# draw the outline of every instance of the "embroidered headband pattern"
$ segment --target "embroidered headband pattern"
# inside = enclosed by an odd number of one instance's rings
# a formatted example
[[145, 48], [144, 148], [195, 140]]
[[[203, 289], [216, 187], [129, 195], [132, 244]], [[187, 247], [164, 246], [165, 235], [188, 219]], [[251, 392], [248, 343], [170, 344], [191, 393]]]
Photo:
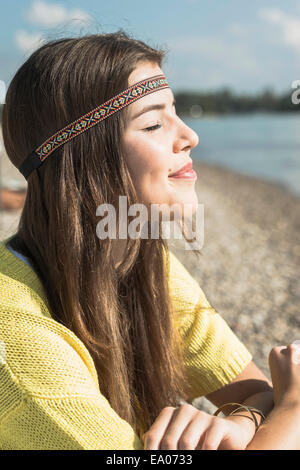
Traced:
[[29, 175], [34, 169], [39, 167], [43, 163], [47, 157], [59, 147], [100, 122], [120, 110], [146, 95], [164, 88], [170, 87], [164, 75], [157, 75], [138, 82], [130, 87], [107, 101], [57, 132], [49, 138], [40, 146], [29, 155], [26, 158], [20, 166], [19, 170], [27, 180]]

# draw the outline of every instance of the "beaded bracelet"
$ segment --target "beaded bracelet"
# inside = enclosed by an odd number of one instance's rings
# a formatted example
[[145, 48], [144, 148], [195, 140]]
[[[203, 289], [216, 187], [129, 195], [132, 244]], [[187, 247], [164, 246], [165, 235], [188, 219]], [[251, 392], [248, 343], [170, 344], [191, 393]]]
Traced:
[[232, 402], [224, 404], [215, 411], [214, 416], [217, 416], [222, 409], [229, 405], [238, 405], [238, 408], [234, 409], [229, 415], [229, 416], [233, 415], [237, 412], [236, 411], [244, 409], [245, 410], [251, 413], [252, 418], [254, 423], [255, 423], [256, 430], [256, 432], [259, 427], [260, 426], [254, 413], [258, 413], [262, 418], [264, 420], [266, 419], [262, 411], [251, 406]]

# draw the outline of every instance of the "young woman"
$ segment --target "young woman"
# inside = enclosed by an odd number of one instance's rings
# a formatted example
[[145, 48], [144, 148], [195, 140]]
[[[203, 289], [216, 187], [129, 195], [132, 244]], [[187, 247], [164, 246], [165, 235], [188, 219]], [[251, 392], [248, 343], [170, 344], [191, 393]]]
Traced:
[[204, 394], [217, 407], [229, 402], [247, 403], [273, 419], [273, 389], [268, 380], [252, 361], [252, 355], [208, 302], [200, 287], [169, 249], [159, 230], [159, 238], [100, 238], [97, 229], [97, 209], [102, 203], [118, 209], [119, 196], [126, 196], [128, 206], [142, 202], [147, 208], [156, 203], [162, 212], [175, 203], [184, 208], [189, 204], [192, 216], [197, 206], [195, 179], [174, 177], [174, 173], [192, 161], [190, 152], [198, 144], [198, 136], [176, 114], [173, 95], [161, 68], [165, 51], [154, 49], [121, 31], [115, 33], [57, 40], [43, 45], [18, 70], [9, 87], [3, 112], [3, 138], [8, 157], [28, 180], [27, 196], [17, 233], [0, 243], [0, 358], [0, 445], [2, 449], [143, 449], [187, 449], [224, 448], [245, 449], [255, 435], [255, 426], [248, 412], [224, 417], [207, 415], [187, 403]]

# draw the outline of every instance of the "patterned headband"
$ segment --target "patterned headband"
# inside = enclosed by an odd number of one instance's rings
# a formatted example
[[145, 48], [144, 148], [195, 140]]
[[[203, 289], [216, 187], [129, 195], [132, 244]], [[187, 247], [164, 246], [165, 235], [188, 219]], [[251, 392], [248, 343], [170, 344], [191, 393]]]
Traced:
[[164, 75], [157, 75], [138, 82], [122, 92], [107, 101], [57, 132], [49, 138], [40, 146], [30, 154], [26, 158], [18, 169], [27, 180], [32, 171], [40, 166], [50, 154], [63, 144], [97, 124], [108, 117], [146, 95], [164, 88], [170, 87]]

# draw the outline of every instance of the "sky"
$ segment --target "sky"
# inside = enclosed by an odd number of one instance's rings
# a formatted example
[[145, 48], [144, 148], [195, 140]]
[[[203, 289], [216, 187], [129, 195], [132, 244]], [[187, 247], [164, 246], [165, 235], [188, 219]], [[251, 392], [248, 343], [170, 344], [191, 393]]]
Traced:
[[81, 0], [59, 0], [55, 1], [33, 0], [0, 0], [0, 96], [1, 92], [1, 81], [7, 86], [18, 69], [34, 50], [45, 41], [63, 37], [78, 36], [86, 34], [113, 32], [122, 29], [153, 47], [164, 47], [169, 51], [162, 68], [174, 93], [181, 91], [207, 91], [228, 87], [238, 93], [256, 93], [268, 87], [279, 93], [291, 90], [291, 83], [300, 78], [300, 0], [250, 0], [154, 0], [142, 2], [137, 0], [89, 0], [85, 2]]

